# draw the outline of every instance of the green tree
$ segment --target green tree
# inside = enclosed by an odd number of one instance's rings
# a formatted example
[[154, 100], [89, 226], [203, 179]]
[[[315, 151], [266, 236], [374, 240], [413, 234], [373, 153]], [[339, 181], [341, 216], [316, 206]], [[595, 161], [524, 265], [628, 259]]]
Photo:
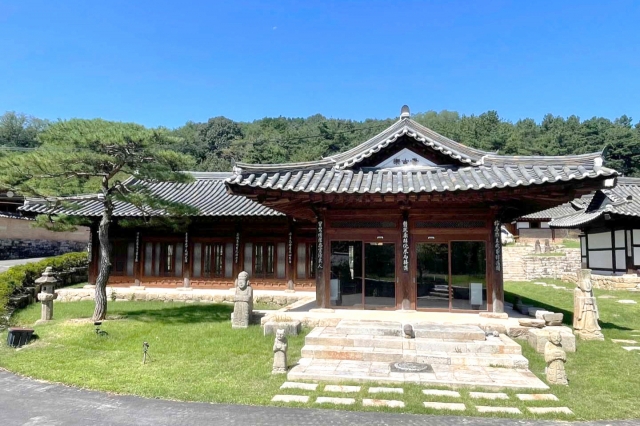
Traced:
[[31, 148], [39, 145], [38, 139], [38, 135], [46, 129], [49, 124], [48, 121], [29, 116], [23, 114], [10, 111], [0, 116], [0, 146], [24, 148]]
[[[77, 200], [92, 200], [100, 205], [102, 213], [98, 226], [99, 249], [99, 269], [96, 284], [94, 320], [105, 319], [107, 309], [106, 288], [111, 268], [111, 248], [109, 230], [116, 201], [128, 202], [147, 212], [151, 209], [163, 209], [170, 215], [179, 217], [195, 213], [189, 207], [153, 196], [140, 181], [189, 182], [193, 177], [178, 171], [188, 169], [194, 165], [192, 159], [171, 149], [172, 141], [165, 131], [147, 129], [137, 124], [74, 119], [55, 123], [39, 136], [43, 144], [34, 151], [24, 154], [11, 156], [0, 160], [0, 184], [27, 196], [43, 197], [51, 203], [52, 211], [61, 206], [72, 208]], [[70, 218], [63, 216], [38, 217], [40, 225], [59, 230], [75, 223]]]

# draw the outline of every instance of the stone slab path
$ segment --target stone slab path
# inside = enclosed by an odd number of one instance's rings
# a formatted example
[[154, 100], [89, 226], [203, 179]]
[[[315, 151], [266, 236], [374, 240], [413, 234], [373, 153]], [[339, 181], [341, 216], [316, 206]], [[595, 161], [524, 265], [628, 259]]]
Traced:
[[[414, 415], [376, 412], [355, 412], [326, 409], [249, 406], [168, 401], [90, 391], [28, 379], [0, 370], [0, 417], [2, 426], [30, 425], [81, 426], [96, 424], [115, 426], [127, 426], [134, 424], [141, 426], [166, 426], [180, 424], [199, 426], [223, 424], [229, 426], [281, 426], [285, 424], [304, 426], [358, 426], [362, 425], [381, 426], [395, 425], [402, 426], [457, 426], [461, 424], [475, 426], [511, 426], [515, 420], [508, 418], [477, 418], [466, 416], [448, 416]], [[630, 426], [639, 424], [638, 420], [621, 421], [577, 422], [571, 426]], [[518, 420], [518, 426], [556, 426], [560, 423], [550, 421], [532, 421]], [[43, 403], [32, 403], [37, 400]]]

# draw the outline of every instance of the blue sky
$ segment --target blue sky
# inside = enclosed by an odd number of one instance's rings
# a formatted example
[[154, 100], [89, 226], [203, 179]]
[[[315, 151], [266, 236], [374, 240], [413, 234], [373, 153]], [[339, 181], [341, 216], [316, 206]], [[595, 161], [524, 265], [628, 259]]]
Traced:
[[414, 112], [453, 110], [469, 115], [495, 109], [508, 120], [530, 117], [539, 121], [544, 114], [616, 117], [625, 114], [640, 120], [640, 1], [490, 1], [228, 1], [150, 1], [0, 0], [0, 113], [12, 110], [50, 119], [79, 117], [131, 121], [153, 126], [177, 127], [189, 120], [202, 121], [219, 114], [243, 122], [270, 116], [304, 117], [318, 113], [329, 117], [355, 119], [396, 117], [404, 103]]

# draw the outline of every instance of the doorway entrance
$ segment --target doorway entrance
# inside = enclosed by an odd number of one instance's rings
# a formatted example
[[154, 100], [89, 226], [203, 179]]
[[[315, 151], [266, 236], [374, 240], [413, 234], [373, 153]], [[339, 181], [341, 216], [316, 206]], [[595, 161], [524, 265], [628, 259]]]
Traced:
[[332, 306], [349, 308], [370, 309], [393, 309], [396, 305], [396, 243], [365, 241], [331, 241], [330, 305]]
[[429, 242], [418, 241], [414, 243], [415, 262], [413, 282], [415, 286], [416, 302], [416, 309], [443, 310], [487, 310], [486, 247], [486, 241], [463, 241]]

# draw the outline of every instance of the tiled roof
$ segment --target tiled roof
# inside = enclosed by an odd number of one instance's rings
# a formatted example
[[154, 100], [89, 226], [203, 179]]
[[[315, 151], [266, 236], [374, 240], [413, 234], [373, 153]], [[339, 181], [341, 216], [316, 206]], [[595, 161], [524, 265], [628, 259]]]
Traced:
[[[283, 214], [244, 197], [228, 194], [223, 181], [232, 175], [231, 173], [191, 172], [195, 178], [194, 182], [181, 184], [164, 182], [152, 183], [141, 183], [149, 188], [151, 192], [168, 201], [183, 203], [199, 210], [198, 216], [283, 216]], [[77, 209], [56, 209], [54, 213], [79, 216], [95, 217], [101, 215], [102, 207], [99, 201], [93, 200], [81, 200], [73, 202]], [[132, 204], [115, 201], [114, 217], [129, 217], [144, 216], [145, 214]], [[51, 209], [45, 200], [27, 200], [20, 210], [24, 212], [39, 213], [49, 213]], [[162, 215], [163, 211], [152, 211], [151, 215]]]
[[594, 221], [607, 213], [613, 216], [636, 217], [640, 217], [640, 178], [628, 178], [620, 177], [613, 188], [602, 189], [597, 191], [590, 201], [584, 208], [573, 214], [555, 219], [549, 223], [551, 227], [560, 228], [570, 228], [579, 227]]
[[312, 193], [408, 193], [477, 190], [485, 188], [502, 188], [523, 186], [611, 176], [617, 174], [614, 170], [603, 167], [588, 167], [580, 165], [531, 165], [514, 164], [501, 166], [449, 167], [436, 167], [417, 170], [377, 170], [373, 171], [353, 170], [339, 170], [328, 168], [274, 172], [242, 173], [230, 177], [227, 182], [231, 188], [235, 186]]
[[[349, 151], [312, 162], [265, 165], [238, 163], [234, 169], [234, 175], [227, 180], [230, 189], [245, 187], [307, 193], [408, 193], [477, 190], [485, 188], [505, 188], [613, 176], [618, 172], [602, 166], [602, 153], [597, 153], [569, 156], [504, 156], [468, 147], [445, 137], [423, 126], [407, 117], [403, 117], [389, 128]], [[395, 168], [358, 168], [358, 163], [397, 141], [405, 135], [451, 158], [452, 164], [432, 166], [403, 166]]]
[[526, 215], [517, 220], [549, 220], [560, 217], [565, 216], [576, 213], [576, 209], [574, 208], [572, 203], [568, 202], [558, 206], [540, 211]]

